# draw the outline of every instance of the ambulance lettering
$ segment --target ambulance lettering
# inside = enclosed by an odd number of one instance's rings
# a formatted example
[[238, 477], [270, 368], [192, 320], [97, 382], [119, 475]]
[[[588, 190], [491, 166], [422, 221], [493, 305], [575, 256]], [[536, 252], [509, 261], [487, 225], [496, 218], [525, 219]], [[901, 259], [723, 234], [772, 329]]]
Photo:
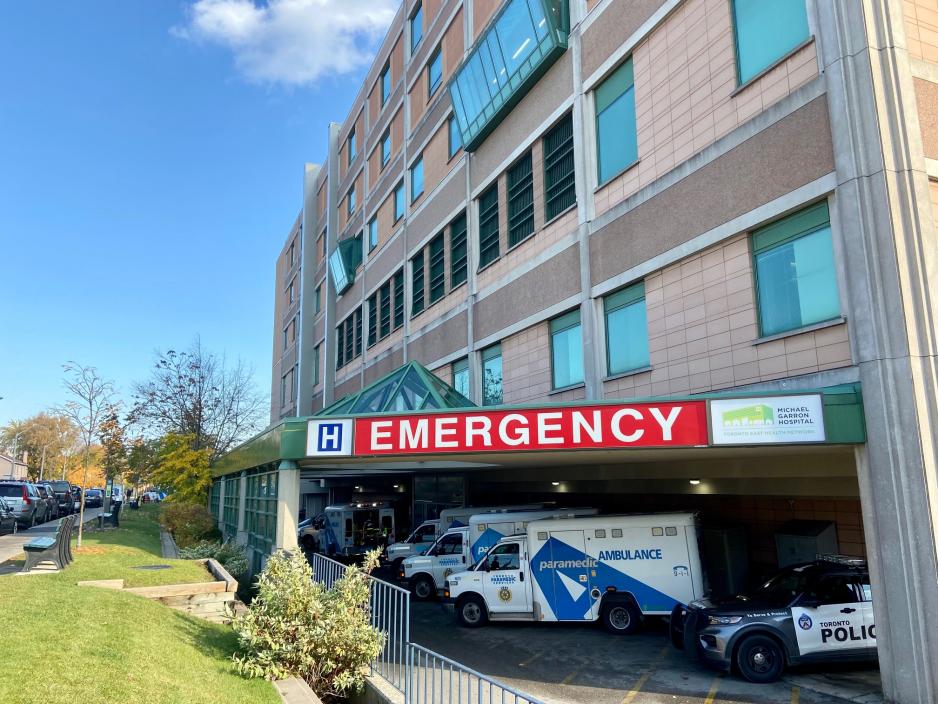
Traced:
[[608, 550], [599, 552], [599, 559], [607, 561], [616, 560], [662, 560], [662, 549], [626, 549], [624, 550]]

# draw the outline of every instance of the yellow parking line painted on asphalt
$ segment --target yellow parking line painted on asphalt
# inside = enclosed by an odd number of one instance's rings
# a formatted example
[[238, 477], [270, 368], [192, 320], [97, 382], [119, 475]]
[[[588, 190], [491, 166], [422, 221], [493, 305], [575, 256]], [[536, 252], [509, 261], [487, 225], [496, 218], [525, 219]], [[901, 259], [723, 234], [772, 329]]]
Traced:
[[543, 653], [541, 652], [537, 652], [529, 658], [518, 665], [521, 667], [525, 667], [529, 665], [539, 658], [540, 658]]
[[707, 696], [703, 704], [713, 704], [723, 676], [719, 675], [714, 678]]
[[800, 688], [796, 686], [793, 686], [791, 692], [791, 704], [799, 704], [800, 700]]
[[670, 650], [670, 646], [665, 646], [653, 662], [649, 668], [639, 679], [631, 690], [627, 693], [620, 704], [630, 704], [639, 693], [649, 678], [654, 672], [657, 666], [667, 655]]
[[575, 670], [566, 677], [560, 682], [561, 686], [567, 685], [579, 674], [579, 670]]

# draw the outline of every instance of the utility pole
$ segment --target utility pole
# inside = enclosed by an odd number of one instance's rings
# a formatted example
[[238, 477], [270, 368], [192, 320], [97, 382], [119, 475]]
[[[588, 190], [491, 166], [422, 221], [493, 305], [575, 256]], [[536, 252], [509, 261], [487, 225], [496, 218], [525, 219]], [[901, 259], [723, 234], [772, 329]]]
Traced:
[[46, 453], [46, 446], [44, 445], [42, 449], [41, 461], [40, 472], [40, 481], [44, 480], [44, 465]]

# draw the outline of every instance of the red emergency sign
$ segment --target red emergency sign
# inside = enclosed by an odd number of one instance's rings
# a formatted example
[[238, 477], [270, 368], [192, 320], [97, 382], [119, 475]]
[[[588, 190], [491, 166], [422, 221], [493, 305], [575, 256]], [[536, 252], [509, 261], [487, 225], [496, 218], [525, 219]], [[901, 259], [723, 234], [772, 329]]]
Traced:
[[354, 422], [354, 455], [388, 455], [528, 451], [643, 447], [675, 447], [704, 446], [708, 444], [706, 405], [704, 401], [672, 402], [488, 411], [478, 411], [356, 418]]

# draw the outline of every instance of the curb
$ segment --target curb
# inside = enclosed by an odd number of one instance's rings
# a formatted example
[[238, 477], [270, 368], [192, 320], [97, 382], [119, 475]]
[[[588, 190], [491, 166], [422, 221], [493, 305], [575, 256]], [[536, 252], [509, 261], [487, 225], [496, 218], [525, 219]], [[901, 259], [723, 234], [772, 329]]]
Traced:
[[296, 677], [293, 677], [282, 680], [278, 680], [273, 683], [284, 704], [322, 704], [321, 700], [313, 691], [305, 681]]
[[162, 557], [166, 558], [179, 559], [178, 548], [171, 534], [160, 527], [160, 537]]

